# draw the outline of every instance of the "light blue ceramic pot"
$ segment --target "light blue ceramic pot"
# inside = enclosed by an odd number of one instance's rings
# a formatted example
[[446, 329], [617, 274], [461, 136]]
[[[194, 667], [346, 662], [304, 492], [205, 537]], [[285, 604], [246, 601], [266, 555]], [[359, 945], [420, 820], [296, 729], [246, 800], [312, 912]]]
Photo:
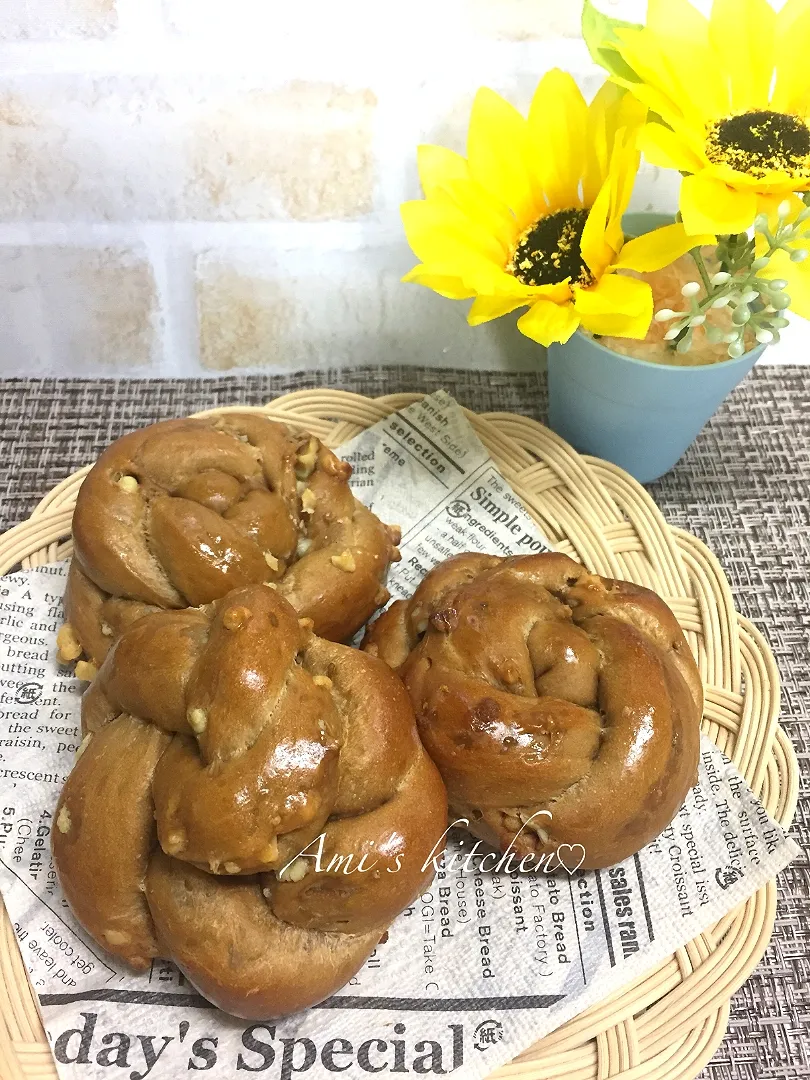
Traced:
[[[549, 426], [581, 452], [604, 458], [620, 466], [644, 484], [672, 469], [731, 390], [745, 377], [765, 348], [763, 344], [738, 358], [711, 365], [686, 367], [645, 362], [616, 353], [578, 330], [565, 345], [552, 345], [548, 351]], [[625, 216], [624, 224], [627, 235], [639, 235], [672, 219], [650, 214]]]

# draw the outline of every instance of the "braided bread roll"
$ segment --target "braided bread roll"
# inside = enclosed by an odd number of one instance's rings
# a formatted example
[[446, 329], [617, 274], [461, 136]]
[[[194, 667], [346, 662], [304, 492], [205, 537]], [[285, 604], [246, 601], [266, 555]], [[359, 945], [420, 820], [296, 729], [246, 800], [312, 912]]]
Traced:
[[399, 680], [383, 663], [347, 647], [319, 639], [277, 591], [249, 585], [205, 608], [153, 613], [135, 623], [114, 643], [82, 702], [84, 738], [76, 764], [60, 795], [53, 833], [53, 856], [63, 891], [76, 917], [100, 944], [141, 970], [157, 955], [173, 959], [199, 991], [224, 1010], [248, 1018], [267, 1019], [304, 1009], [336, 991], [360, 968], [394, 918], [418, 895], [433, 873], [428, 858], [446, 828], [446, 794], [437, 771], [418, 741], [411, 705]]
[[475, 554], [460, 555], [438, 566], [425, 578], [410, 601], [395, 602], [368, 630], [363, 647], [399, 671], [409, 692], [423, 743], [446, 781], [452, 818], [469, 818], [471, 833], [516, 856], [551, 856], [559, 845], [583, 845], [586, 869], [611, 865], [638, 851], [669, 824], [697, 777], [703, 695], [700, 677], [686, 641], [671, 611], [655, 593], [626, 582], [603, 579], [562, 554], [551, 553], [507, 558]]
[[390, 563], [398, 558], [399, 530], [386, 527], [353, 497], [347, 481], [352, 469], [311, 435], [299, 436], [261, 414], [233, 412], [215, 418], [175, 420], [159, 423], [124, 436], [104, 451], [81, 485], [73, 520], [74, 555], [65, 600], [68, 624], [59, 637], [59, 658], [65, 662], [84, 653], [97, 667], [120, 631], [147, 612], [208, 604], [237, 587], [271, 581], [301, 615], [313, 619], [317, 634], [338, 641], [350, 637], [389, 596], [383, 584]]

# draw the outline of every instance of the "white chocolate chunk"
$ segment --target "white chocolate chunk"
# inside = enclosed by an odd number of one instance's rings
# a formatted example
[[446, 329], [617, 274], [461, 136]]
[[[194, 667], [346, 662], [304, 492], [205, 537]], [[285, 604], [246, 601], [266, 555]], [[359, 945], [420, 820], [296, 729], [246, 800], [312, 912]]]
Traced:
[[98, 673], [98, 669], [94, 663], [81, 660], [76, 665], [75, 670], [75, 674], [78, 679], [88, 682], [92, 682]]
[[200, 734], [205, 731], [207, 724], [207, 714], [202, 708], [194, 708], [188, 711], [187, 717], [189, 725], [195, 734]]
[[77, 659], [81, 655], [82, 647], [77, 635], [71, 624], [65, 623], [59, 630], [57, 634], [57, 652], [56, 657], [59, 663], [64, 664]]
[[309, 867], [306, 859], [298, 857], [280, 871], [277, 875], [279, 881], [284, 882], [297, 882], [302, 880], [308, 873]]
[[331, 556], [330, 560], [333, 565], [342, 571], [350, 573], [356, 571], [356, 563], [352, 552], [348, 548], [344, 552], [336, 556]]
[[84, 736], [75, 756], [75, 762], [78, 762], [86, 750], [92, 737], [92, 733], [89, 733]]

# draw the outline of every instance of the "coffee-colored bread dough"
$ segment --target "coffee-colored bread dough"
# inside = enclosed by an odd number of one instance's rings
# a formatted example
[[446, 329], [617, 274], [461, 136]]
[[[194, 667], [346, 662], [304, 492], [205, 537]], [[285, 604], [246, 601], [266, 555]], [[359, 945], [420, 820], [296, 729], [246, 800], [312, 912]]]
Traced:
[[451, 818], [467, 818], [471, 833], [517, 855], [552, 856], [559, 845], [583, 845], [585, 868], [614, 864], [638, 851], [670, 823], [697, 777], [703, 692], [697, 667], [675, 616], [655, 593], [627, 582], [602, 579], [564, 555], [550, 553], [512, 558], [464, 554], [439, 565], [423, 581], [410, 601], [397, 601], [368, 629], [363, 647], [399, 672], [410, 694], [422, 740], [447, 785]]
[[65, 783], [54, 818], [53, 855], [62, 888], [77, 918], [98, 942], [139, 969], [158, 955], [173, 959], [205, 996], [227, 1011], [254, 1019], [277, 1017], [310, 1006], [338, 989], [359, 969], [397, 915], [413, 901], [433, 875], [431, 852], [442, 848], [447, 819], [446, 794], [439, 774], [420, 744], [407, 692], [387, 665], [354, 649], [318, 638], [277, 590], [261, 585], [243, 587], [202, 608], [161, 611], [144, 616], [118, 636], [82, 701], [83, 740], [77, 763]]
[[[312, 618], [317, 634], [338, 641], [350, 637], [389, 596], [384, 584], [390, 562], [398, 558], [398, 528], [388, 528], [354, 498], [347, 483], [352, 470], [315, 437], [297, 434], [257, 412], [234, 412], [210, 418], [170, 420], [127, 434], [104, 451], [81, 485], [73, 520], [74, 554], [65, 601], [70, 640], [76, 640], [90, 662], [98, 667], [116, 637], [135, 620], [150, 611], [200, 606], [220, 598], [232, 589], [255, 583], [271, 582], [302, 616]], [[60, 659], [74, 659], [62, 649]]]

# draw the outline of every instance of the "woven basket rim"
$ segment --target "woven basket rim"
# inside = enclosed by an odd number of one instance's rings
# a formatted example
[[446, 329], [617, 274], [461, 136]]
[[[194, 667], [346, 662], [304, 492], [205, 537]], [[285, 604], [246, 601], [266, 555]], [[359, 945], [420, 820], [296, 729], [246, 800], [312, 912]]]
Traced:
[[[798, 795], [798, 768], [792, 744], [778, 724], [779, 680], [774, 658], [760, 631], [736, 612], [727, 579], [711, 551], [688, 532], [668, 526], [647, 491], [614, 464], [579, 454], [554, 433], [531, 418], [501, 411], [478, 414], [463, 410], [533, 518], [557, 547], [597, 570], [653, 586], [670, 602], [698, 659], [707, 690], [703, 729], [729, 755], [776, 820], [788, 827]], [[736, 909], [634, 983], [572, 1019], [495, 1074], [498, 1078], [599, 1080], [619, 1075], [625, 1080], [691, 1080], [710, 1059], [725, 1033], [731, 995], [752, 971], [768, 944], [776, 911], [776, 885], [771, 881]], [[0, 1072], [8, 1080], [44, 1080], [57, 1076], [9, 919], [4, 915], [5, 932], [0, 947]], [[426, 395], [404, 392], [372, 398], [350, 392], [322, 388], [292, 392], [261, 406], [233, 405], [194, 413], [199, 416], [236, 411], [256, 411], [310, 430], [334, 447], [394, 411]], [[69, 525], [77, 491], [90, 465], [68, 476], [43, 497], [27, 519], [0, 536], [0, 575], [20, 564], [26, 569], [70, 554]]]

